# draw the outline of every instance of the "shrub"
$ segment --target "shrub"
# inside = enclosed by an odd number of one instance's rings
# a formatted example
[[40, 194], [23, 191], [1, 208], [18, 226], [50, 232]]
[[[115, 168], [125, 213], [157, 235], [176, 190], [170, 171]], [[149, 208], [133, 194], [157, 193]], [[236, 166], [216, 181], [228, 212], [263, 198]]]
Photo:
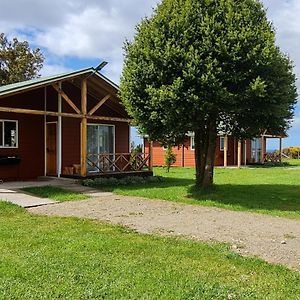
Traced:
[[136, 176], [130, 176], [119, 179], [113, 177], [107, 178], [102, 178], [88, 179], [83, 181], [84, 186], [94, 187], [115, 186], [113, 187], [119, 186], [140, 185], [148, 184], [153, 183], [158, 183], [163, 181], [161, 177], [157, 176], [144, 177]]
[[176, 156], [173, 152], [172, 148], [169, 144], [168, 146], [165, 153], [165, 164], [167, 171], [168, 173], [170, 169], [170, 168], [176, 161]]

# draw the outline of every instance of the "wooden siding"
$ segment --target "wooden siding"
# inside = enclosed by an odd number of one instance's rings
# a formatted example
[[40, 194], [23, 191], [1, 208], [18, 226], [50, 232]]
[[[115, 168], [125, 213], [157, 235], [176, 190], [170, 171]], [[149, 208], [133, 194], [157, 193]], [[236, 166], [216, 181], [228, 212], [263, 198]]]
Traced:
[[[195, 151], [191, 149], [190, 138], [186, 138], [184, 145], [184, 154], [183, 156], [182, 145], [173, 147], [173, 151], [176, 156], [176, 162], [173, 166], [180, 167], [195, 167]], [[237, 165], [237, 155], [238, 141], [234, 137], [230, 136], [228, 138], [228, 166]], [[153, 142], [153, 166], [162, 166], [165, 164], [164, 161], [165, 151], [162, 146], [157, 142]], [[220, 138], [218, 136], [216, 145], [215, 166], [224, 166], [224, 152], [220, 150]], [[251, 140], [247, 140], [246, 153], [247, 151], [246, 160], [247, 164], [251, 163]], [[245, 163], [245, 157], [244, 153], [245, 149], [245, 145], [243, 141], [241, 152], [242, 150], [241, 161], [242, 165], [246, 164]], [[149, 142], [145, 138], [144, 143], [145, 152], [148, 153], [149, 151]]]

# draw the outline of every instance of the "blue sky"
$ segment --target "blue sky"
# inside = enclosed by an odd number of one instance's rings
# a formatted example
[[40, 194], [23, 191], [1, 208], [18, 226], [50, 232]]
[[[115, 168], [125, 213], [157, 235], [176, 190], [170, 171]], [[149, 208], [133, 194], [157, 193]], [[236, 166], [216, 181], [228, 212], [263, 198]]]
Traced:
[[[72, 70], [98, 65], [101, 60], [105, 60], [110, 63], [102, 72], [118, 84], [122, 68], [123, 55], [122, 46], [125, 39], [129, 39], [133, 37], [135, 25], [145, 16], [150, 15], [158, 0], [71, 0], [62, 1], [58, 0], [1, 0], [0, 21], [0, 32], [4, 32], [10, 37], [16, 36], [20, 39], [26, 39], [33, 45], [42, 49], [46, 57], [45, 65], [42, 71], [42, 75], [50, 75]], [[289, 54], [295, 65], [295, 73], [300, 79], [300, 53], [299, 49], [300, 39], [300, 0], [262, 0], [267, 8], [269, 18], [273, 23], [277, 33], [277, 42], [283, 51]], [[297, 105], [293, 125], [289, 132], [289, 136], [284, 142], [285, 146], [300, 145], [300, 105]], [[277, 141], [269, 141], [268, 148], [276, 148]], [[297, 84], [300, 89], [299, 80]]]

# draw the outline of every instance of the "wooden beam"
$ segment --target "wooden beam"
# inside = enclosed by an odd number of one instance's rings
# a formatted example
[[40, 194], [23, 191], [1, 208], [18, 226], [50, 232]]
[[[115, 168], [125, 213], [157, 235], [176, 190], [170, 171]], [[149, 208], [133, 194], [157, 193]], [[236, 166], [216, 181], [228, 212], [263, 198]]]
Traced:
[[[66, 113], [54, 112], [37, 110], [25, 109], [16, 108], [8, 107], [0, 107], [0, 112], [16, 113], [33, 115], [50, 116], [73, 118], [81, 119], [83, 116], [82, 114]], [[130, 119], [113, 117], [97, 116], [86, 116], [87, 119], [94, 120], [112, 122], [122, 122], [129, 123], [133, 120]]]
[[81, 87], [81, 111], [83, 115], [82, 119], [81, 120], [80, 132], [81, 138], [81, 161], [80, 159], [81, 165], [81, 175], [82, 177], [86, 177], [87, 173], [87, 120], [86, 116], [87, 112], [87, 81], [85, 78], [82, 82]]
[[109, 94], [107, 95], [96, 104], [88, 113], [89, 116], [91, 116], [103, 105], [104, 105], [105, 102], [110, 99], [111, 95]]
[[114, 117], [97, 116], [88, 116], [87, 114], [86, 118], [92, 120], [106, 121], [111, 122], [121, 122], [130, 123], [133, 121], [130, 119]]
[[60, 87], [60, 86], [56, 84], [52, 84], [53, 88], [57, 91], [60, 96], [61, 94], [61, 96], [77, 114], [81, 114], [81, 112], [74, 103], [68, 96]]
[[74, 118], [81, 118], [82, 116], [77, 114], [69, 113], [64, 113], [45, 111], [38, 110], [24, 109], [18, 108], [4, 107], [0, 107], [0, 112], [18, 113], [22, 114], [39, 115], [54, 116], [58, 116]]
[[228, 138], [227, 134], [224, 138], [224, 167], [227, 167], [228, 165]]
[[282, 142], [282, 138], [279, 138], [279, 148], [280, 162], [282, 162], [282, 152], [283, 148], [282, 150], [283, 147]]
[[238, 167], [239, 169], [241, 166], [241, 154], [242, 156], [241, 149], [242, 149], [241, 144], [241, 140], [238, 140], [238, 151], [237, 149], [238, 153], [238, 165], [237, 163]]

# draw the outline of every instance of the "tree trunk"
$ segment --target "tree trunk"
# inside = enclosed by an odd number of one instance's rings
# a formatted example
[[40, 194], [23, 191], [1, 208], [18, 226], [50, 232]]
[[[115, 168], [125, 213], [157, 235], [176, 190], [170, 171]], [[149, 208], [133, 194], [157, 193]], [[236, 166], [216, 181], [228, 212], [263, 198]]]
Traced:
[[212, 122], [205, 128], [199, 129], [195, 131], [195, 151], [196, 173], [196, 185], [201, 188], [208, 188], [212, 186], [213, 182], [215, 157], [216, 144], [217, 134], [216, 122]]

